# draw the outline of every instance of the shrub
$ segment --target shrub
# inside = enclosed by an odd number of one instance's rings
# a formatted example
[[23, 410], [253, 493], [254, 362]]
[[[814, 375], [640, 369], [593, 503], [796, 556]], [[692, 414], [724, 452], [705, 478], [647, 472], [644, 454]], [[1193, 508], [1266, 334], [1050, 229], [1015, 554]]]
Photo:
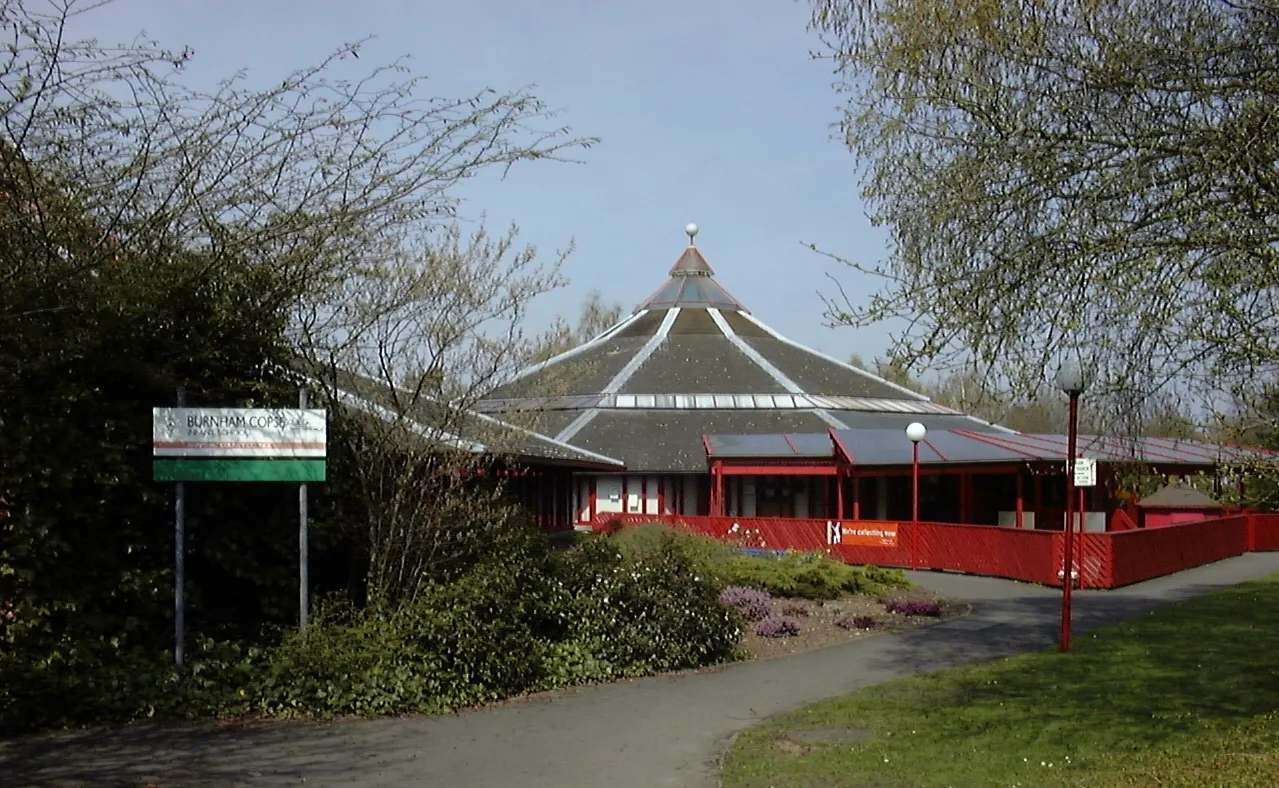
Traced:
[[841, 616], [834, 621], [836, 625], [846, 629], [854, 629], [859, 630], [875, 628], [879, 623], [871, 616]]
[[611, 537], [611, 540], [626, 559], [632, 560], [653, 554], [663, 542], [670, 540], [676, 542], [680, 551], [693, 563], [699, 576], [708, 578], [718, 586], [722, 587], [729, 584], [723, 567], [734, 552], [731, 547], [715, 539], [661, 524], [650, 524], [625, 528]]
[[0, 731], [7, 733], [52, 726], [123, 721], [140, 717], [201, 717], [255, 713], [284, 717], [439, 712], [536, 690], [710, 664], [735, 658], [741, 633], [739, 616], [719, 602], [719, 586], [700, 571], [684, 540], [663, 538], [624, 556], [612, 539], [591, 537], [570, 551], [552, 552], [543, 540], [512, 534], [493, 555], [479, 558], [449, 578], [423, 584], [413, 599], [397, 606], [358, 608], [343, 600], [319, 599], [309, 631], [276, 633], [263, 648], [196, 638], [185, 669], [173, 668], [171, 654], [109, 640], [84, 642], [63, 637], [39, 659], [20, 649], [0, 650]]
[[568, 599], [559, 597], [548, 576], [534, 576], [535, 561], [517, 559], [501, 566], [497, 561], [485, 562], [452, 583], [427, 585], [411, 605], [399, 610], [326, 610], [306, 633], [291, 632], [271, 655], [260, 695], [260, 705], [267, 713], [284, 716], [307, 714], [324, 716], [340, 714], [433, 713], [520, 694], [544, 683], [549, 642], [561, 634]]
[[770, 615], [757, 623], [754, 631], [757, 636], [775, 638], [793, 636], [800, 634], [801, 630], [800, 622], [794, 617]]
[[536, 689], [547, 690], [609, 680], [624, 674], [618, 667], [598, 656], [601, 650], [598, 644], [585, 643], [580, 641], [568, 641], [550, 644], [544, 656], [543, 676]]
[[590, 541], [571, 554], [565, 554], [557, 575], [570, 597], [569, 617], [569, 639], [596, 645], [597, 657], [615, 666], [624, 675], [696, 667], [732, 659], [741, 633], [737, 616], [718, 602], [719, 587], [699, 570], [696, 560], [686, 552], [684, 540], [666, 537], [625, 557], [613, 538]]
[[722, 591], [719, 596], [720, 603], [737, 611], [746, 622], [758, 622], [772, 613], [772, 600], [768, 593], [754, 589], [741, 586], [730, 586]]
[[890, 613], [911, 616], [941, 616], [941, 611], [940, 603], [934, 601], [914, 600], [897, 600], [890, 599], [885, 604], [886, 611]]
[[850, 566], [820, 553], [791, 552], [770, 558], [733, 553], [725, 562], [725, 573], [728, 583], [758, 588], [777, 596], [788, 596], [816, 600], [832, 600], [848, 594], [878, 594], [894, 589], [911, 587], [905, 574], [897, 570]]
[[43, 728], [71, 726], [146, 717], [187, 717], [244, 712], [250, 703], [237, 689], [254, 687], [258, 681], [250, 659], [259, 653], [197, 637], [191, 645], [187, 670], [174, 667], [171, 653], [129, 646], [108, 640], [85, 642], [63, 637], [59, 651], [38, 656], [18, 650], [0, 651], [0, 734], [8, 735]]
[[808, 605], [797, 601], [790, 601], [783, 604], [780, 609], [780, 614], [784, 616], [799, 617], [805, 617], [809, 616], [810, 612]]

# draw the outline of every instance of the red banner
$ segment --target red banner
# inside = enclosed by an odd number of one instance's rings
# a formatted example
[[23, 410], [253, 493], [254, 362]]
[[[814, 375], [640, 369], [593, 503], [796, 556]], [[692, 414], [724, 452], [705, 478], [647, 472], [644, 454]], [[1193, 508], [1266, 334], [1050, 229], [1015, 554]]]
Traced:
[[841, 523], [840, 544], [852, 546], [881, 547], [896, 547], [898, 543], [898, 525], [894, 523], [874, 522], [876, 523], [855, 523], [851, 525], [846, 523]]

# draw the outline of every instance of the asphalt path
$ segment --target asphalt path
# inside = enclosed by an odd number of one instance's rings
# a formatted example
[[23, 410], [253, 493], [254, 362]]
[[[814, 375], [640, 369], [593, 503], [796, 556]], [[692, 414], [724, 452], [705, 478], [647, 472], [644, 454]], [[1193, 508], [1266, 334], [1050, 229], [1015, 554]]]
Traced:
[[[910, 573], [915, 582], [972, 604], [971, 614], [944, 623], [774, 660], [736, 664], [712, 671], [579, 688], [450, 716], [322, 723], [268, 723], [238, 726], [143, 724], [105, 731], [76, 731], [0, 740], [0, 785], [70, 788], [117, 786], [342, 786], [372, 788], [383, 786], [614, 788], [702, 788], [717, 785], [717, 761], [735, 733], [774, 713], [892, 679], [1054, 646], [1059, 627], [1060, 592], [1023, 583], [942, 573]], [[1102, 625], [1139, 617], [1161, 606], [1279, 570], [1279, 553], [1251, 554], [1117, 590], [1078, 592], [1075, 597], [1075, 631], [1081, 634]]]

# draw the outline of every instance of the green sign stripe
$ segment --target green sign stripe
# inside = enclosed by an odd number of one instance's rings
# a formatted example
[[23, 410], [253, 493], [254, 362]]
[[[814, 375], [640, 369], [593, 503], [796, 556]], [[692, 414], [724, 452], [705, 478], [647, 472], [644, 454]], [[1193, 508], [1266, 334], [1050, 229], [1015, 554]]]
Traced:
[[324, 460], [286, 459], [198, 459], [183, 458], [179, 459], [153, 459], [154, 480], [165, 482], [189, 481], [198, 482], [323, 482], [326, 478], [326, 464]]

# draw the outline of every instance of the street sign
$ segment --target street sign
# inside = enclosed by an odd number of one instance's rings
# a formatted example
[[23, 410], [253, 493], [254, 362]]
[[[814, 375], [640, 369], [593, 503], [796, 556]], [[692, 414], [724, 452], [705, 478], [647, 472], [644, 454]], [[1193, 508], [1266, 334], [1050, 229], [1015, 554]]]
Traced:
[[175, 557], [174, 612], [175, 641], [174, 662], [181, 667], [185, 662], [186, 482], [299, 482], [299, 627], [306, 630], [309, 616], [308, 525], [307, 483], [325, 481], [327, 418], [324, 409], [307, 409], [308, 395], [306, 389], [299, 390], [299, 409], [185, 408], [185, 389], [177, 388], [177, 408], [153, 408], [153, 479], [174, 483]]
[[1096, 460], [1092, 458], [1078, 458], [1075, 460], [1074, 473], [1074, 485], [1077, 487], [1091, 487], [1096, 485], [1097, 469]]
[[153, 408], [153, 454], [157, 457], [258, 458], [324, 458], [326, 454], [326, 415], [324, 410], [289, 409], [184, 408]]

